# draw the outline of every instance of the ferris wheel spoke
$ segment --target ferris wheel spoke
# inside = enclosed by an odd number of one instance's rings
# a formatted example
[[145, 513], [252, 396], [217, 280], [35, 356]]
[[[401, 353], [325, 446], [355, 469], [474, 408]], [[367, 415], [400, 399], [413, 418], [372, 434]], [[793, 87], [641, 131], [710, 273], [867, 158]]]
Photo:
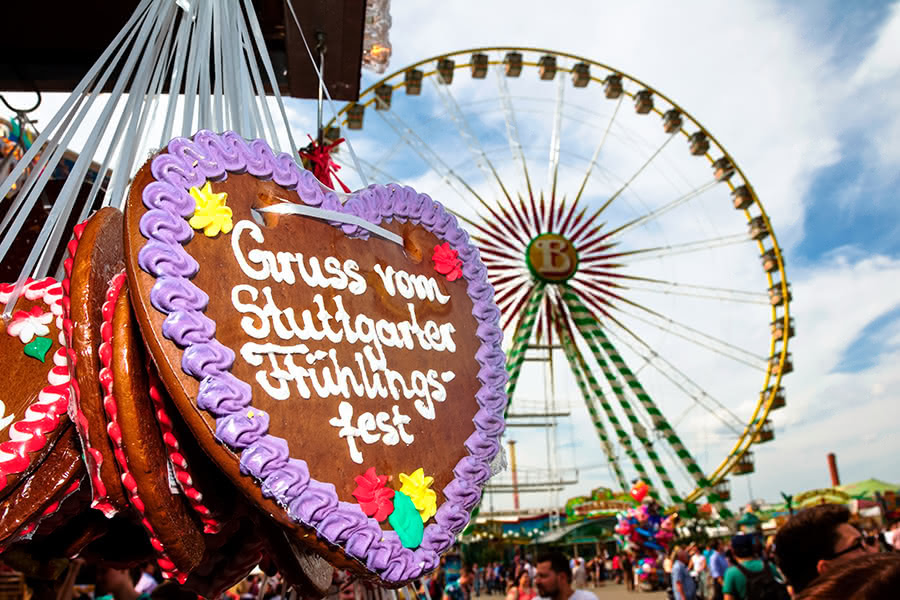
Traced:
[[496, 209], [500, 214], [490, 207], [486, 207], [491, 217], [490, 219], [482, 217], [482, 222], [493, 231], [493, 234], [503, 238], [510, 235], [521, 244], [527, 245], [527, 242], [529, 230], [527, 225], [521, 219], [515, 209], [515, 202], [511, 200], [507, 203], [513, 215], [512, 217], [501, 202], [496, 205]]
[[695, 292], [684, 290], [660, 289], [640, 286], [624, 286], [625, 288], [636, 292], [657, 294], [701, 299], [706, 300], [712, 300], [746, 304], [768, 305], [769, 302], [764, 294], [756, 294], [760, 297], [751, 297], [747, 296], [743, 297], [719, 293], [699, 292]]
[[[596, 400], [602, 399], [602, 392], [598, 391], [599, 386], [587, 367], [573, 339], [571, 331], [566, 329], [568, 324], [558, 320], [558, 332], [566, 357], [586, 405], [591, 419], [603, 446], [609, 462], [615, 473], [619, 484], [623, 489], [627, 489], [627, 480], [624, 476], [613, 449], [603, 421], [596, 406]], [[619, 442], [629, 456], [638, 472], [646, 476], [646, 472], [635, 454], [628, 437], [611, 410], [607, 414], [607, 419], [616, 431]], [[593, 383], [592, 387], [589, 382]]]
[[526, 303], [534, 292], [534, 285], [527, 287], [518, 287], [518, 296], [514, 293], [509, 295], [504, 301], [496, 301], [500, 313], [505, 316], [501, 325], [502, 329], [505, 330], [512, 325], [512, 321], [517, 317], [520, 317], [526, 305]]
[[674, 137], [675, 137], [674, 133], [668, 135], [663, 142], [637, 170], [632, 176], [597, 209], [596, 214], [600, 214], [609, 207], [648, 166], [655, 160], [668, 144]]
[[[751, 353], [735, 345], [663, 315], [640, 304], [627, 299], [622, 296], [589, 281], [576, 279], [572, 281], [592, 289], [596, 301], [601, 302], [625, 315], [677, 336], [717, 354], [766, 373], [766, 358]], [[600, 300], [599, 293], [642, 310], [654, 317], [657, 321], [644, 318], [626, 311], [617, 302], [606, 300]], [[671, 327], [677, 327], [694, 335], [702, 337], [718, 346], [701, 341], [681, 331], [673, 331]], [[659, 324], [661, 320], [665, 325]], [[737, 357], [734, 353], [742, 355]]]
[[489, 280], [496, 290], [497, 288], [508, 285], [521, 285], [523, 279], [527, 281], [528, 275], [527, 271], [523, 269], [519, 272], [504, 276], [495, 276], [493, 277], [489, 275]]
[[493, 68], [496, 76], [500, 100], [504, 116], [508, 141], [513, 160], [521, 162], [522, 167], [529, 196], [533, 194], [526, 160], [520, 140], [518, 125], [515, 117], [515, 113], [511, 102], [511, 98], [502, 65], [499, 64]]
[[615, 241], [611, 242], [606, 239], [601, 230], [602, 225], [595, 228], [581, 239], [577, 241], [573, 240], [576, 244], [579, 250], [579, 256], [585, 256], [597, 254], [605, 254], [607, 250], [613, 248], [621, 243]]
[[560, 224], [559, 231], [565, 235], [572, 228], [577, 227], [584, 217], [587, 210], [587, 206], [582, 206], [580, 211], [576, 212], [579, 206], [578, 203], [573, 202], [570, 206], [570, 209]]
[[437, 78], [431, 78], [438, 95], [446, 107], [460, 134], [466, 142], [476, 164], [482, 171], [488, 181], [494, 180], [499, 186], [504, 196], [510, 200], [510, 195], [480, 143], [477, 137], [473, 134], [467, 119], [452, 94], [450, 85], [440, 83]]
[[[358, 157], [359, 162], [362, 167], [367, 170], [369, 175], [374, 177], [376, 176], [383, 181], [401, 181], [401, 178], [395, 177], [376, 165], [363, 159]], [[354, 165], [332, 153], [331, 158], [341, 167], [350, 170], [354, 169]], [[457, 191], [461, 198], [465, 199], [463, 195]]]
[[662, 412], [646, 391], [630, 369], [597, 322], [571, 289], [566, 289], [563, 296], [577, 326], [585, 329], [587, 334], [596, 338], [600, 345], [628, 386], [631, 392], [650, 417], [655, 429], [660, 432], [679, 457], [680, 462], [699, 487], [709, 487], [709, 482], [687, 448], [683, 443]]
[[607, 257], [614, 258], [633, 257], [626, 260], [627, 264], [664, 257], [709, 250], [722, 247], [754, 242], [747, 232], [738, 233], [682, 243], [659, 246], [606, 254]]
[[545, 288], [544, 284], [539, 283], [532, 286], [525, 295], [525, 301], [522, 305], [523, 309], [513, 337], [513, 344], [508, 353], [507, 360], [507, 369], [509, 376], [507, 387], [507, 393], [508, 399], [507, 410], [514, 395], [521, 369], [532, 332]]
[[767, 297], [767, 293], [755, 291], [694, 284], [688, 284], [654, 278], [625, 274], [620, 274], [621, 278], [660, 286], [714, 292], [740, 297], [757, 298], [765, 300]]
[[617, 101], [611, 117], [604, 132], [600, 142], [594, 152], [592, 156], [580, 187], [575, 199], [576, 205], [582, 196], [603, 147], [606, 141], [623, 101], [626, 96], [622, 93]]
[[646, 360], [648, 364], [685, 394], [692, 400], [736, 434], [740, 435], [744, 425], [739, 418], [732, 411], [664, 357], [652, 350], [652, 347], [632, 330], [623, 324], [620, 320], [610, 317], [610, 321], [616, 325], [619, 329], [645, 348], [646, 352], [640, 350], [622, 336], [611, 334], [638, 356]]
[[559, 162], [561, 139], [561, 132], [562, 116], [564, 103], [565, 77], [561, 74], [557, 74], [557, 86], [553, 125], [551, 136], [549, 152], [548, 177], [548, 182], [551, 183], [551, 197], [555, 197], [556, 191]]
[[479, 241], [481, 253], [487, 256], [497, 258], [505, 259], [511, 261], [519, 262], [521, 259], [519, 255], [511, 253], [510, 251], [504, 248], [500, 248], [494, 245], [489, 245], [485, 243], [485, 240], [479, 238], [475, 241]]
[[[376, 163], [371, 163], [374, 168], [381, 169], [381, 165], [388, 163], [394, 156], [405, 144], [404, 139], [398, 138], [386, 152], [379, 153]], [[391, 179], [391, 181], [401, 181], [398, 179]]]
[[[448, 184], [452, 180], [456, 181], [486, 208], [487, 204], [480, 195], [441, 158], [414, 130], [393, 111], [380, 110], [375, 111], [394, 132], [400, 138], [422, 159], [425, 164], [441, 176]], [[463, 199], [474, 212], [475, 208], [463, 194]]]
[[630, 228], [643, 226], [655, 219], [697, 197], [716, 186], [718, 182], [713, 179], [662, 206], [652, 210], [632, 220], [605, 234], [605, 238], [611, 238], [622, 233]]
[[600, 231], [604, 223], [594, 225], [600, 212], [594, 212], [591, 216], [586, 219], [577, 226], [573, 224], [572, 229], [566, 234], [576, 245], [580, 245], [583, 241], [585, 236], [590, 238]]
[[[766, 359], [751, 353], [737, 346], [674, 320], [661, 315], [657, 316], [657, 321], [645, 318], [625, 310], [613, 303], [613, 308], [622, 314], [665, 332], [669, 333], [705, 349], [759, 371], [766, 373]], [[713, 343], [708, 343], [677, 330], [672, 327], [688, 331], [692, 334], [705, 339]], [[651, 310], [651, 314], [658, 315]]]
[[480, 236], [473, 236], [473, 240], [476, 237], [480, 240], [484, 240], [495, 246], [502, 245], [514, 251], [520, 251], [526, 244], [515, 227], [515, 223], [511, 221], [508, 223], [502, 222], [503, 227], [500, 227], [500, 219], [489, 220], [481, 218], [479, 223], [475, 224], [474, 227], [483, 234], [490, 237], [486, 238]]
[[[656, 473], [674, 504], [679, 505], [683, 502], [654, 448], [648, 434], [648, 430], [639, 420], [636, 413], [626, 395], [625, 388], [613, 372], [606, 361], [590, 328], [579, 328], [606, 380], [608, 386], [616, 397], [623, 412], [631, 424], [634, 435], [640, 442]], [[564, 307], [563, 301], [560, 297], [560, 302]]]

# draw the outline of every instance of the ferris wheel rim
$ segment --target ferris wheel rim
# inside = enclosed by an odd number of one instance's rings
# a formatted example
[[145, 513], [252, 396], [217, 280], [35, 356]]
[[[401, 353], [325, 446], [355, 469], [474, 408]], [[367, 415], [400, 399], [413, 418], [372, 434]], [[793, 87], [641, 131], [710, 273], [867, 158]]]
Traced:
[[[376, 102], [375, 90], [414, 69], [443, 59], [488, 52], [524, 52], [561, 57], [589, 64], [621, 77], [658, 97], [680, 113], [684, 120], [678, 131], [687, 138], [694, 133], [686, 130], [689, 122], [705, 135], [711, 146], [703, 155], [712, 164], [715, 160], [714, 149], [722, 153], [720, 158], [727, 159], [749, 192], [753, 202], [742, 211], [748, 223], [760, 216], [773, 246], [767, 248], [761, 239], [756, 240], [760, 256], [768, 251], [773, 252], [777, 268], [764, 272], [770, 291], [779, 283], [782, 300], [781, 304], [770, 304], [771, 323], [782, 323], [783, 331], [781, 338], [771, 336], [766, 371], [759, 397], [748, 420], [733, 447], [719, 464], [706, 475], [710, 487], [697, 487], [683, 498], [687, 502], [693, 502], [727, 477], [737, 463], [747, 455], [752, 456], [751, 447], [758, 442], [757, 436], [766, 424], [785, 374], [784, 367], [789, 358], [789, 342], [792, 332], [790, 312], [791, 295], [782, 250], [767, 212], [754, 187], [738, 163], [713, 134], [690, 113], [664, 93], [626, 72], [595, 60], [571, 53], [545, 48], [525, 46], [482, 46], [443, 53], [426, 58], [398, 69], [375, 82], [361, 92], [357, 101], [346, 103], [325, 127], [333, 127], [353, 105], [368, 106]], [[471, 61], [453, 65], [454, 71], [471, 67]], [[435, 69], [422, 72], [422, 78], [432, 77], [439, 72]], [[731, 192], [737, 188], [730, 178], [724, 181]], [[522, 67], [538, 67], [537, 63], [522, 60]], [[573, 69], [557, 65], [556, 70], [569, 74]], [[603, 80], [591, 73], [590, 82], [602, 84]], [[406, 86], [402, 80], [390, 87], [394, 90]], [[654, 105], [651, 111], [662, 117], [664, 112]], [[634, 99], [635, 93], [628, 90], [622, 90], [622, 94]], [[497, 65], [503, 62], [489, 59], [487, 65]], [[758, 216], [750, 213], [750, 209], [754, 205], [759, 212]], [[775, 273], [781, 277], [777, 282], [774, 277]]]

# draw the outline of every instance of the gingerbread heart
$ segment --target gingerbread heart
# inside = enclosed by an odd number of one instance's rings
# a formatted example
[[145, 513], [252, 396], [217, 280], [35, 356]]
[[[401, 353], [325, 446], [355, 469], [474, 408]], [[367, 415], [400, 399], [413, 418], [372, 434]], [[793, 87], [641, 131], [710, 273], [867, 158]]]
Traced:
[[[6, 380], [0, 400], [0, 498], [7, 496], [17, 484], [40, 464], [52, 449], [55, 442], [69, 424], [68, 415], [70, 372], [67, 363], [63, 332], [63, 311], [64, 287], [51, 277], [39, 280], [26, 279], [9, 321], [0, 321], [0, 360], [3, 364]], [[12, 299], [16, 284], [0, 284], [0, 304], [4, 305]]]
[[248, 143], [235, 134], [200, 131], [192, 139], [176, 138], [135, 175], [126, 210], [126, 267], [135, 315], [167, 390], [198, 442], [247, 497], [334, 564], [397, 586], [433, 569], [467, 523], [487, 479], [504, 427], [506, 372], [496, 305], [477, 251], [452, 215], [426, 195], [398, 185], [372, 186], [355, 194], [344, 204], [285, 154], [276, 156], [262, 139]]
[[75, 376], [72, 383], [73, 398], [69, 413], [79, 435], [93, 495], [92, 507], [110, 516], [130, 507], [116, 463], [115, 450], [108, 435], [109, 418], [104, 407], [105, 392], [100, 375], [102, 369], [100, 348], [103, 343], [104, 306], [110, 307], [108, 296], [112, 279], [123, 270], [121, 238], [123, 215], [117, 208], [105, 207], [92, 215], [88, 220], [75, 227], [73, 239], [67, 245], [68, 257], [64, 262], [67, 276], [63, 283], [67, 294], [64, 319], [69, 365]]

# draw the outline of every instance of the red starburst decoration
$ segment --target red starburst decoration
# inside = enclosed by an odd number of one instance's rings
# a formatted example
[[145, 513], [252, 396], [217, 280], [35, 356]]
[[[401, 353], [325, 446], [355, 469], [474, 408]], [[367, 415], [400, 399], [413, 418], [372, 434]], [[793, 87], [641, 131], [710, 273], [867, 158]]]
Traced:
[[320, 144], [309, 135], [310, 144], [304, 148], [300, 149], [299, 152], [305, 168], [312, 171], [318, 180], [330, 188], [335, 188], [332, 179], [348, 194], [351, 190], [337, 177], [337, 172], [341, 167], [331, 158], [331, 154], [335, 152], [338, 145], [343, 142], [345, 138], [340, 138], [329, 144]]
[[435, 270], [439, 273], [445, 275], [449, 281], [453, 281], [462, 276], [462, 263], [458, 256], [458, 252], [450, 247], [448, 242], [434, 247], [434, 253], [432, 259], [435, 265]]
[[[505, 329], [515, 324], [537, 283], [528, 270], [526, 258], [530, 242], [543, 233], [556, 233], [570, 242], [578, 256], [578, 270], [566, 283], [597, 318], [610, 316], [609, 309], [621, 298], [622, 281], [630, 277], [622, 272], [623, 265], [618, 259], [633, 252], [615, 252], [618, 242], [611, 239], [617, 230], [604, 231], [598, 218], [602, 211], [598, 209], [591, 211], [578, 199], [568, 204], [552, 195], [547, 203], [542, 193], [537, 199], [529, 190], [528, 197], [515, 201], [510, 197], [493, 207], [487, 206], [472, 235], [488, 272], [488, 277], [495, 290], [495, 301], [501, 312], [501, 327]], [[556, 285], [547, 285], [536, 318], [534, 333], [537, 343], [553, 344], [557, 324], [571, 330], [573, 325]]]
[[358, 487], [351, 493], [359, 503], [365, 515], [374, 517], [379, 522], [384, 521], [393, 511], [393, 505], [394, 489], [385, 487], [389, 476], [378, 476], [374, 467], [370, 467], [363, 475], [355, 477], [355, 481]]

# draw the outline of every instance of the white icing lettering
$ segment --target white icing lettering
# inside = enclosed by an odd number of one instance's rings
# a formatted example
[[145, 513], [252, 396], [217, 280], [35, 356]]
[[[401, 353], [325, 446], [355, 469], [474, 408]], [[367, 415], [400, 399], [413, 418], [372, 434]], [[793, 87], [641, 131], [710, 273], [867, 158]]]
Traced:
[[346, 289], [355, 295], [363, 294], [367, 288], [366, 280], [359, 274], [359, 266], [355, 261], [348, 259], [342, 263], [335, 257], [325, 257], [320, 264], [319, 258], [314, 256], [307, 259], [302, 253], [275, 252], [262, 248], [251, 248], [245, 254], [241, 247], [242, 234], [247, 233], [254, 243], [265, 244], [265, 239], [262, 230], [255, 222], [244, 219], [235, 224], [231, 238], [232, 251], [242, 272], [248, 277], [257, 281], [262, 281], [270, 278], [277, 283], [296, 284], [298, 275], [307, 286], [342, 290]]
[[231, 241], [233, 253], [240, 267], [244, 274], [252, 279], [259, 281], [266, 279], [269, 275], [268, 269], [256, 270], [250, 267], [247, 261], [244, 257], [239, 244], [241, 235], [244, 231], [248, 231], [251, 238], [258, 243], [264, 243], [264, 238], [258, 225], [251, 221], [245, 220], [240, 220], [234, 227], [231, 236]]
[[405, 431], [404, 425], [410, 423], [410, 417], [404, 415], [399, 412], [399, 407], [395, 404], [392, 408], [393, 416], [394, 417], [392, 423], [397, 429], [403, 442], [409, 446], [414, 440], [414, 436]]
[[412, 275], [402, 270], [395, 270], [390, 264], [385, 268], [376, 262], [374, 269], [379, 276], [386, 292], [393, 297], [398, 291], [403, 298], [410, 299], [414, 296], [420, 300], [437, 301], [441, 304], [445, 304], [450, 300], [450, 296], [442, 293], [438, 283], [433, 277], [422, 275]]
[[[392, 368], [386, 351], [456, 353], [454, 324], [420, 316], [433, 314], [421, 308], [421, 302], [448, 303], [450, 299], [438, 279], [375, 263], [372, 268], [378, 279], [366, 272], [364, 276], [356, 260], [283, 251], [275, 252], [266, 248], [264, 229], [251, 220], [239, 220], [232, 231], [231, 248], [241, 272], [251, 280], [287, 286], [302, 285], [310, 289], [303, 306], [279, 306], [285, 297], [296, 298], [298, 294], [285, 294], [280, 286], [238, 284], [231, 289], [231, 302], [237, 312], [241, 331], [251, 339], [240, 347], [240, 358], [254, 369], [254, 377], [261, 391], [279, 402], [290, 398], [339, 400], [337, 415], [328, 420], [347, 444], [351, 461], [362, 465], [364, 446], [380, 443], [390, 446], [413, 443], [416, 437], [408, 431], [412, 413], [432, 422], [437, 418], [438, 406], [447, 400], [447, 384], [455, 378], [455, 372], [423, 368], [400, 371]], [[381, 313], [388, 316], [379, 318], [345, 307], [345, 299], [366, 293], [369, 281], [380, 282], [387, 296], [406, 301], [406, 311]], [[355, 415], [354, 399], [393, 401], [390, 412], [362, 411]], [[13, 417], [4, 417], [5, 408], [0, 401], [0, 431], [8, 426]]]
[[339, 429], [338, 436], [346, 439], [351, 460], [357, 464], [363, 464], [363, 455], [357, 444], [357, 438], [369, 446], [380, 441], [390, 446], [396, 445], [401, 438], [408, 446], [414, 441], [414, 436], [405, 431], [404, 426], [410, 422], [410, 418], [400, 412], [397, 405], [392, 406], [393, 420], [387, 412], [379, 412], [374, 415], [370, 412], [363, 412], [357, 418], [355, 427], [353, 423], [353, 407], [348, 401], [341, 401], [338, 407], [338, 417], [334, 417], [329, 420], [329, 424]]

